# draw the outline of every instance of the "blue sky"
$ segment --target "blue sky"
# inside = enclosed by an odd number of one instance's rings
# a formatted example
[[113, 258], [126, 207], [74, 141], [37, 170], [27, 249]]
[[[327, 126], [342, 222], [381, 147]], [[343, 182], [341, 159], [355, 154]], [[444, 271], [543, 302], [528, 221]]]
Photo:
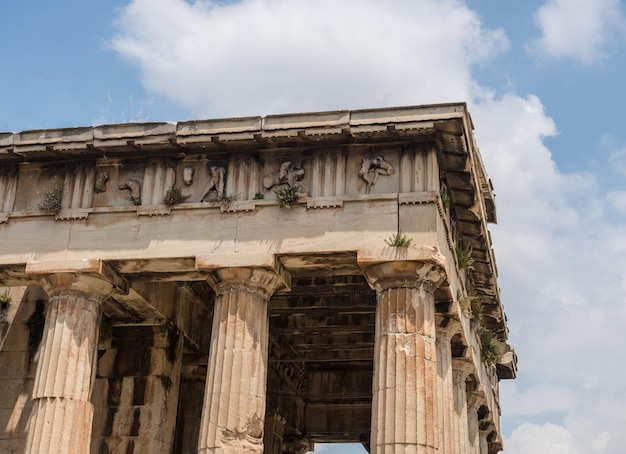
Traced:
[[626, 187], [626, 130], [624, 123], [626, 56], [625, 3], [619, 0], [304, 0], [243, 0], [239, 2], [186, 2], [182, 0], [26, 1], [2, 4], [0, 36], [0, 132], [142, 120], [155, 121], [467, 101], [476, 127], [477, 141], [496, 191], [499, 223], [492, 230], [502, 293], [511, 331], [510, 340], [519, 355], [519, 379], [501, 384], [505, 453], [623, 453], [626, 449], [626, 394], [621, 333], [626, 323]]

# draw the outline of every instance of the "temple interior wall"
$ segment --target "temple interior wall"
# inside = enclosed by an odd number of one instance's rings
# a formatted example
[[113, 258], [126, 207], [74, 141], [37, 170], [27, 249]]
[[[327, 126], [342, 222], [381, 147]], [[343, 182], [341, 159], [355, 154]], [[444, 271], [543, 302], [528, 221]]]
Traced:
[[0, 324], [0, 452], [17, 453], [23, 452], [32, 404], [32, 395], [35, 373], [39, 359], [38, 350], [43, 333], [47, 302], [47, 295], [38, 287], [11, 287], [3, 291], [9, 291], [12, 303], [1, 311]]
[[92, 433], [91, 452], [98, 453], [126, 452], [169, 452], [173, 444], [179, 395], [180, 373], [182, 358], [183, 338], [175, 328], [162, 325], [121, 325], [111, 326], [109, 339], [100, 339], [98, 364], [92, 402], [95, 410]]

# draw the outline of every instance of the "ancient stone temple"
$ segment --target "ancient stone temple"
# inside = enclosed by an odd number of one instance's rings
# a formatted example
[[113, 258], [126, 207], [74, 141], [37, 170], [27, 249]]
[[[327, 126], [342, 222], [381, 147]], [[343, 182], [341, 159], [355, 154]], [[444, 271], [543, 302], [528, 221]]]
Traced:
[[356, 442], [372, 453], [496, 453], [502, 449], [498, 380], [516, 377], [516, 355], [507, 342], [506, 319], [500, 297], [488, 223], [496, 222], [494, 195], [473, 137], [473, 125], [464, 103], [439, 105], [163, 123], [124, 124], [0, 134], [0, 453], [306, 453], [318, 442]]

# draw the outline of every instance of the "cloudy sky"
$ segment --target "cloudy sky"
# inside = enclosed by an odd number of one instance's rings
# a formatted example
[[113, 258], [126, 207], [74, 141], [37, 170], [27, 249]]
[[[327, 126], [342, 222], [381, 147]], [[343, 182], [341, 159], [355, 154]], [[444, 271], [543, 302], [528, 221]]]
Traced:
[[503, 299], [519, 361], [518, 379], [501, 383], [505, 454], [583, 454], [626, 453], [626, 363], [620, 335], [626, 328], [626, 130], [624, 118], [626, 67], [626, 5], [620, 0], [278, 0], [204, 1], [164, 0], [50, 1], [5, 1], [0, 8], [0, 132], [141, 120], [156, 121], [466, 101], [473, 116], [478, 143], [496, 192], [499, 224], [492, 227]]

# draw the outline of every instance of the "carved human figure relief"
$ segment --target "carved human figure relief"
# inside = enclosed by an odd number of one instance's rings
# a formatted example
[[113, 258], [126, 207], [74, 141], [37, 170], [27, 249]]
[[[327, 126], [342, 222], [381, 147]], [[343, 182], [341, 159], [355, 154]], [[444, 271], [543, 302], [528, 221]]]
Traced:
[[194, 168], [191, 166], [185, 166], [183, 170], [183, 180], [184, 184], [189, 185], [193, 184]]
[[225, 177], [226, 171], [224, 167], [211, 166], [209, 169], [210, 177], [209, 183], [203, 192], [200, 199], [201, 202], [204, 202], [213, 189], [216, 193], [217, 197], [215, 199], [220, 200], [224, 197]]
[[109, 178], [109, 176], [107, 172], [99, 172], [96, 176], [95, 182], [94, 185], [94, 191], [98, 193], [101, 193], [106, 191], [106, 184]]
[[141, 203], [141, 181], [134, 179], [129, 179], [124, 184], [117, 186], [121, 190], [126, 190], [130, 191], [129, 194], [129, 199], [135, 204]]
[[381, 156], [372, 158], [370, 157], [365, 157], [361, 159], [361, 166], [358, 174], [367, 184], [366, 189], [366, 193], [369, 194], [373, 185], [375, 185], [381, 175], [389, 176], [395, 173], [394, 167]]
[[305, 170], [299, 165], [294, 165], [289, 161], [285, 161], [280, 166], [279, 171], [268, 175], [265, 175], [263, 179], [263, 184], [266, 189], [270, 189], [275, 186], [285, 184], [294, 189], [303, 192], [304, 188], [301, 182], [305, 174]]

